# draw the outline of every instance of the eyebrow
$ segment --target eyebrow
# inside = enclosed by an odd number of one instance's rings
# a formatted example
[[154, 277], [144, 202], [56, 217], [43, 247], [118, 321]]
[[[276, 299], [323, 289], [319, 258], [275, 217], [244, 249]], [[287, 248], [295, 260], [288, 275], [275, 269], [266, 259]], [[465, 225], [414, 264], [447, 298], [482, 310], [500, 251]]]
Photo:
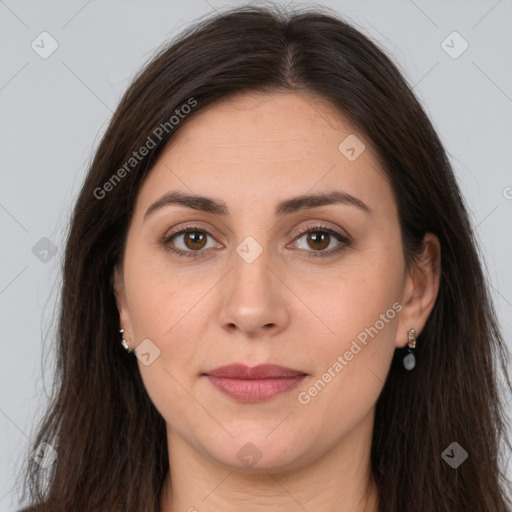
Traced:
[[[354, 206], [369, 214], [372, 212], [371, 208], [361, 200], [345, 192], [339, 191], [332, 191], [321, 193], [297, 196], [279, 202], [275, 208], [275, 216], [279, 216], [327, 205], [342, 204]], [[172, 191], [165, 194], [149, 206], [144, 216], [144, 220], [151, 214], [169, 205], [177, 205], [217, 215], [224, 216], [229, 215], [229, 209], [225, 202], [221, 200], [209, 197], [191, 194], [186, 194], [179, 191]]]

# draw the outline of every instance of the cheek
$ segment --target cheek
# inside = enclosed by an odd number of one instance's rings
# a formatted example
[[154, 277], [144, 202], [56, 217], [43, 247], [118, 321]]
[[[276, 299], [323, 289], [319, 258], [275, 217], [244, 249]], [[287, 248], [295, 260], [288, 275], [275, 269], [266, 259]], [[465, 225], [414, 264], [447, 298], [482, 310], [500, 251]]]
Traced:
[[[316, 307], [324, 324], [317, 322], [319, 335], [315, 337], [315, 379], [302, 389], [305, 393], [301, 402], [314, 401], [323, 421], [331, 422], [335, 418], [346, 417], [348, 410], [358, 418], [367, 414], [376, 401], [384, 383], [395, 348], [395, 339], [398, 316], [402, 306], [399, 302], [402, 279], [402, 260], [400, 251], [386, 251], [374, 249], [348, 262], [340, 273], [329, 281], [329, 292], [322, 294], [317, 291], [311, 300], [312, 309]], [[308, 331], [305, 324], [303, 333]]]
[[173, 333], [180, 328], [180, 323], [197, 299], [197, 293], [194, 286], [187, 286], [179, 269], [170, 266], [161, 251], [144, 250], [141, 243], [134, 242], [127, 247], [125, 262], [125, 286], [129, 313], [132, 327], [137, 338], [142, 338], [146, 337], [157, 340], [161, 343], [173, 337]]
[[[137, 344], [146, 339], [151, 340], [159, 349], [159, 355], [147, 366], [138, 360], [139, 371], [150, 399], [158, 411], [169, 422], [172, 417], [173, 427], [186, 432], [197, 417], [202, 417], [200, 407], [190, 397], [196, 375], [198, 347], [197, 342], [198, 337], [189, 319], [200, 310], [197, 303], [197, 287], [187, 287], [182, 279], [177, 278], [176, 270], [169, 269], [160, 257], [158, 260], [147, 253], [139, 252], [135, 249], [131, 252], [127, 251], [125, 261], [125, 287], [132, 330]], [[185, 410], [191, 414], [185, 416]], [[196, 308], [191, 307], [196, 303]]]
[[382, 390], [395, 348], [394, 344], [399, 304], [384, 294], [370, 300], [366, 295], [362, 295], [363, 301], [355, 300], [349, 296], [340, 293], [336, 298], [338, 302], [336, 308], [331, 308], [328, 318], [332, 319], [331, 328], [335, 331], [334, 335], [325, 335], [315, 339], [315, 370], [306, 384], [298, 390], [297, 398], [304, 416], [313, 432], [322, 431], [328, 435], [343, 437], [353, 430], [372, 410]]
[[178, 382], [189, 388], [192, 384], [195, 376], [195, 369], [199, 367], [197, 360], [199, 352], [198, 343], [201, 338], [198, 332], [199, 324], [190, 320], [201, 314], [203, 304], [199, 301], [204, 292], [204, 285], [186, 286], [186, 282], [175, 269], [171, 269], [161, 257], [157, 258], [135, 248], [131, 253], [127, 251], [125, 261], [125, 287], [131, 328], [137, 345], [147, 338], [159, 349], [159, 356], [147, 367], [139, 361], [139, 369], [146, 386], [156, 405], [159, 400], [157, 396], [165, 396], [165, 402], [170, 408], [173, 401], [177, 406], [180, 400], [186, 400], [183, 390], [179, 387]]
[[363, 343], [367, 339], [380, 338], [384, 343], [384, 338], [393, 337], [393, 331], [401, 306], [398, 301], [401, 296], [403, 277], [403, 262], [399, 246], [390, 250], [385, 250], [381, 247], [368, 248], [358, 253], [354, 253], [340, 265], [339, 270], [331, 273], [327, 278], [321, 277], [317, 285], [323, 282], [324, 286], [313, 286], [312, 282], [304, 283], [305, 288], [300, 292], [308, 298], [308, 303], [322, 321], [315, 322], [318, 331], [323, 333], [318, 338], [318, 342], [332, 358], [333, 350], [342, 353], [349, 349], [352, 341], [358, 339]]

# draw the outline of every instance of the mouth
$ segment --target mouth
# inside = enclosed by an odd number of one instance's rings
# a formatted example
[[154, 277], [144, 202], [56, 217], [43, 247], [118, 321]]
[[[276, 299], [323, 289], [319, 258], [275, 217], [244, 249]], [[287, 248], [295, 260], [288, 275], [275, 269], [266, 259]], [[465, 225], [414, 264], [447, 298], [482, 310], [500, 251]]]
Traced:
[[298, 386], [303, 379], [308, 375], [304, 372], [281, 366], [269, 364], [250, 367], [239, 364], [233, 364], [220, 367], [203, 374], [215, 388], [239, 402], [254, 403], [265, 401], [285, 392], [289, 391]]

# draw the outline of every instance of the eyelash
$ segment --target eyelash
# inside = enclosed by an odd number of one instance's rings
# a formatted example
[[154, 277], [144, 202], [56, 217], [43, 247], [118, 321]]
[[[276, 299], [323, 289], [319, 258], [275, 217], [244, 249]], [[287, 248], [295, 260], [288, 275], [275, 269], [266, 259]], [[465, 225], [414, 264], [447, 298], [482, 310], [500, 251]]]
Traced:
[[[334, 237], [341, 243], [337, 248], [326, 251], [305, 251], [311, 253], [309, 257], [328, 257], [339, 253], [342, 249], [351, 245], [350, 239], [341, 233], [329, 227], [319, 224], [308, 226], [301, 229], [294, 239], [294, 241], [306, 234], [318, 232], [326, 233]], [[170, 243], [175, 237], [191, 232], [200, 232], [205, 234], [211, 236], [207, 231], [199, 226], [188, 225], [184, 228], [169, 235], [164, 235], [159, 242], [162, 245], [167, 246], [168, 250], [182, 257], [195, 258], [206, 256], [206, 251], [202, 250], [194, 251], [185, 251], [173, 248]]]

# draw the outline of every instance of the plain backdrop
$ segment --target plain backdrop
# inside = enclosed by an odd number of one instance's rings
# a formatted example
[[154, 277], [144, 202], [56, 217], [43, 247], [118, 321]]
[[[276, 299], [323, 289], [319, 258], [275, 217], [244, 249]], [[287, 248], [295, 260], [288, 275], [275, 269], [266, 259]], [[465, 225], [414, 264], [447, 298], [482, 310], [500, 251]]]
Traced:
[[[59, 268], [63, 252], [63, 240], [71, 209], [92, 155], [120, 99], [137, 70], [150, 58], [156, 49], [201, 15], [243, 2], [212, 0], [162, 1], [125, 1], [117, 0], [45, 1], [0, 0], [0, 156], [0, 216], [1, 250], [0, 283], [1, 352], [0, 365], [0, 511], [16, 510], [18, 506], [15, 490], [16, 478], [51, 390], [53, 354], [51, 330], [60, 283]], [[405, 0], [386, 1], [334, 0], [319, 3], [335, 10], [376, 41], [392, 57], [414, 89], [437, 130], [449, 154], [476, 227], [503, 333], [512, 350], [512, 230], [511, 118], [512, 114], [512, 0], [447, 1]], [[512, 460], [507, 469], [512, 479]]]

